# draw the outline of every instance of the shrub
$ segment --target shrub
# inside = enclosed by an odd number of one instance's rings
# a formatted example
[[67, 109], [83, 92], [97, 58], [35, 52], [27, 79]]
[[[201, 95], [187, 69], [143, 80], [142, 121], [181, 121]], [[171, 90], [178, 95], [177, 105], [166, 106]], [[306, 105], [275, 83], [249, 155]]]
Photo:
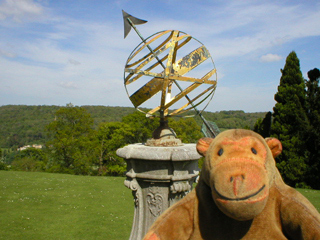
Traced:
[[50, 167], [47, 170], [47, 172], [52, 173], [61, 173], [70, 174], [74, 174], [73, 170], [68, 168], [63, 167], [60, 165], [54, 165]]
[[8, 166], [2, 161], [0, 161], [0, 170], [8, 170]]
[[106, 175], [113, 176], [124, 176], [124, 175], [126, 171], [126, 167], [121, 165], [117, 165], [119, 164], [115, 165], [111, 165], [107, 166], [106, 171]]
[[36, 161], [32, 159], [28, 158], [22, 158], [20, 159], [14, 160], [12, 163], [12, 168], [13, 170], [22, 171], [35, 171], [36, 167]]

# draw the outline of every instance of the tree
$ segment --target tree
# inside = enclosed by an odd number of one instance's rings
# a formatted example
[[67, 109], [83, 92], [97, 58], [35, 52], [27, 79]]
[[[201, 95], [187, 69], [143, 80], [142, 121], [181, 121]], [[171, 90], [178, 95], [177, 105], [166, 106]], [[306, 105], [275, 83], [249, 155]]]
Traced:
[[196, 122], [194, 118], [181, 118], [177, 121], [170, 119], [172, 121], [169, 121], [169, 125], [175, 132], [178, 138], [184, 143], [195, 143], [203, 136], [201, 132], [201, 128]]
[[306, 182], [313, 188], [320, 189], [320, 112], [319, 114], [320, 106], [320, 86], [319, 88], [320, 73], [319, 69], [315, 68], [308, 72], [308, 76], [309, 80], [306, 80], [306, 85], [307, 89], [306, 96], [306, 112], [310, 123], [309, 127], [307, 131], [306, 145], [309, 153], [308, 164], [306, 176]]
[[52, 171], [56, 171], [60, 172], [63, 171], [78, 174], [89, 174], [91, 166], [94, 161], [93, 156], [94, 149], [92, 148], [93, 128], [92, 130], [93, 120], [84, 108], [79, 107], [75, 107], [71, 104], [68, 105], [57, 110], [54, 121], [47, 125], [47, 130], [49, 135], [52, 140], [47, 142], [47, 146], [51, 151], [53, 157], [52, 162]]
[[[134, 132], [132, 136], [127, 138], [127, 143], [142, 143], [147, 141], [145, 140], [152, 138], [152, 134], [160, 125], [159, 118], [148, 118], [140, 112], [137, 111], [122, 118], [122, 122], [130, 125]], [[200, 126], [199, 126], [194, 118], [180, 118], [177, 120], [173, 118], [169, 118], [168, 123], [169, 127], [173, 129], [177, 135], [177, 137], [181, 139], [183, 143], [190, 143], [195, 142], [202, 137], [201, 130]]]
[[129, 125], [125, 123], [121, 122], [110, 122], [108, 123], [104, 123], [100, 125], [96, 133], [96, 149], [99, 160], [99, 175], [102, 175], [110, 173], [110, 169], [115, 169], [111, 166], [120, 166], [117, 168], [125, 172], [125, 165], [123, 159], [119, 158], [116, 154], [116, 150], [121, 147], [129, 143], [129, 139], [133, 139], [135, 130]]
[[265, 138], [270, 136], [271, 126], [272, 118], [272, 114], [270, 111], [265, 115], [264, 119], [260, 118], [259, 118], [254, 126], [254, 131], [258, 133]]
[[4, 161], [4, 154], [2, 149], [0, 147], [0, 170], [8, 170], [7, 166]]
[[301, 73], [299, 60], [295, 52], [291, 52], [288, 56], [283, 70], [281, 70], [282, 74], [278, 88], [278, 92], [274, 95], [277, 102], [273, 110], [273, 120], [271, 128], [271, 136], [278, 138], [282, 143], [283, 147], [283, 151], [277, 160], [277, 166], [288, 184], [293, 186], [296, 185], [303, 184], [303, 177], [306, 171], [306, 159], [307, 153], [304, 139], [305, 137], [305, 131], [308, 126], [308, 120], [304, 108], [306, 99], [305, 98], [305, 83]]
[[155, 129], [159, 126], [159, 119], [157, 118], [148, 118], [142, 113], [137, 111], [135, 112], [124, 117], [123, 116], [122, 122], [127, 124], [131, 126], [134, 130], [133, 135], [132, 137], [127, 139], [127, 143], [141, 143], [146, 142], [147, 139], [152, 138], [152, 134]]

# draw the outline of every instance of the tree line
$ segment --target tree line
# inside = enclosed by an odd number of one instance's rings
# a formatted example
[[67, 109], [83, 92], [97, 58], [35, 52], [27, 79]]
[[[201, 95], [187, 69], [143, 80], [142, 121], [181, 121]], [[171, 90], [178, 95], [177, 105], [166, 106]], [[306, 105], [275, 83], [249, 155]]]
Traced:
[[265, 117], [258, 120], [253, 129], [265, 137], [276, 137], [282, 142], [283, 148], [283, 152], [276, 158], [277, 166], [286, 183], [295, 187], [300, 187], [320, 189], [320, 93], [320, 86], [319, 88], [320, 73], [319, 69], [315, 68], [309, 71], [307, 80], [304, 79], [300, 69], [300, 62], [294, 50], [287, 56], [285, 65], [281, 72], [282, 74], [278, 88], [278, 92], [274, 96], [276, 103], [273, 108], [273, 112], [268, 112]]
[[[0, 142], [2, 149], [0, 147], [0, 169], [9, 169], [28, 171], [43, 171], [61, 173], [92, 175], [120, 175], [124, 173], [126, 166], [124, 161], [114, 153], [117, 149], [127, 144], [143, 142], [152, 137], [152, 133], [159, 125], [158, 119], [147, 119], [144, 115], [133, 108], [94, 106], [74, 106], [68, 103], [65, 107], [51, 106], [36, 106], [10, 105], [0, 107], [0, 121], [1, 127]], [[239, 127], [247, 128], [255, 122], [258, 117], [262, 117], [265, 113], [246, 113], [242, 111], [223, 111], [214, 113], [206, 112], [204, 114], [208, 120], [215, 121], [220, 124], [220, 130]], [[177, 118], [169, 119], [169, 126], [173, 128], [181, 140], [185, 143], [194, 143], [203, 136], [201, 132], [202, 120], [198, 117], [193, 118]], [[29, 148], [22, 151], [16, 151], [19, 147], [34, 143], [44, 145], [43, 149]]]
[[[44, 144], [48, 139], [45, 130], [45, 126], [55, 119], [55, 112], [62, 106], [51, 106], [41, 105], [37, 106], [19, 105], [6, 105], [4, 106], [0, 106], [0, 148], [16, 148], [30, 144]], [[97, 128], [99, 124], [103, 122], [120, 121], [124, 116], [134, 112], [135, 108], [123, 107], [97, 106], [82, 106], [91, 116], [94, 120], [94, 128]]]
[[[115, 152], [119, 148], [128, 144], [144, 142], [152, 136], [152, 132], [159, 126], [159, 119], [147, 119], [141, 112], [135, 111], [133, 113], [126, 115], [119, 122], [103, 122], [99, 123], [97, 128], [94, 127], [94, 120], [86, 108], [74, 106], [68, 103], [67, 106], [59, 108], [55, 113], [55, 119], [45, 126], [45, 131], [47, 136], [47, 140], [42, 149], [38, 149], [30, 147], [22, 151], [12, 151], [6, 154], [2, 151], [0, 155], [2, 159], [0, 166], [2, 170], [10, 168], [14, 170], [33, 171], [43, 171], [57, 173], [66, 173], [84, 175], [122, 175], [126, 169], [126, 165], [123, 159], [118, 157]], [[169, 119], [169, 126], [174, 129], [178, 137], [185, 143], [195, 142], [202, 137], [200, 127], [193, 118]]]
[[[48, 136], [45, 131], [45, 126], [55, 119], [55, 113], [62, 106], [50, 106], [42, 105], [38, 106], [16, 105], [6, 105], [4, 106], [0, 106], [0, 148], [8, 148], [16, 149], [23, 146], [33, 144], [43, 144], [48, 140]], [[252, 128], [258, 118], [263, 118], [266, 112], [250, 113], [246, 113], [243, 111], [221, 111], [219, 112], [204, 112], [203, 114], [207, 120], [213, 121], [219, 126], [220, 130], [235, 128]], [[133, 107], [122, 107], [100, 106], [80, 106], [83, 108], [90, 114], [94, 121], [93, 126], [94, 130], [98, 128], [99, 124], [106, 122], [117, 122], [121, 121], [123, 117], [136, 111]], [[202, 123], [202, 121], [199, 116], [194, 118], [200, 127]], [[192, 111], [190, 114], [194, 114]]]

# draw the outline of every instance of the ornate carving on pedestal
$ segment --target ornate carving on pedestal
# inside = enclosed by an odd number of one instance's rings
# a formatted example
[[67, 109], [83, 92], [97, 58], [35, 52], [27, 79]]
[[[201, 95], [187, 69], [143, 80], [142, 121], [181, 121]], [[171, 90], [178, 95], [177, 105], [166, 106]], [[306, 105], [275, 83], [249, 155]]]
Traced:
[[138, 193], [138, 190], [140, 187], [136, 179], [131, 179], [133, 180], [126, 179], [124, 182], [124, 184], [125, 186], [133, 191], [133, 193], [135, 205], [137, 208], [139, 205], [139, 195], [142, 195]]
[[139, 186], [138, 181], [137, 183], [136, 179], [131, 179], [133, 180], [126, 179], [124, 182], [124, 184], [125, 186], [133, 191], [137, 191], [137, 190]]
[[172, 193], [178, 193], [182, 192], [187, 193], [185, 192], [190, 192], [191, 188], [192, 188], [189, 182], [185, 181], [183, 182], [174, 182], [170, 187], [170, 189]]
[[160, 216], [163, 210], [163, 198], [159, 192], [158, 188], [149, 188], [149, 193], [147, 194], [147, 198], [148, 208], [153, 216], [156, 217]]
[[136, 229], [142, 229], [143, 225], [143, 221], [144, 217], [143, 212], [143, 197], [142, 190], [138, 182], [135, 178], [131, 179], [127, 179], [124, 181], [124, 185], [130, 189], [132, 190], [132, 194], [134, 198], [135, 209], [134, 214], [133, 225], [131, 233], [129, 240], [131, 240], [142, 239], [143, 235], [144, 234], [140, 231], [136, 231]]

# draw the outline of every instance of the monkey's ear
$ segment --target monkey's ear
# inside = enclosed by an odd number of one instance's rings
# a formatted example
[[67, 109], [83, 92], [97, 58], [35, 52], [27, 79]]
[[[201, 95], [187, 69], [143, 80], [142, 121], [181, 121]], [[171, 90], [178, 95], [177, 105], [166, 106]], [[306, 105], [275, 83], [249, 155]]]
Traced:
[[267, 143], [272, 153], [274, 158], [278, 156], [280, 153], [281, 155], [282, 149], [282, 145], [280, 141], [278, 139], [274, 138], [266, 138], [265, 140]]
[[203, 156], [205, 156], [208, 149], [211, 143], [214, 139], [212, 138], [205, 137], [200, 139], [199, 139], [197, 143], [196, 148], [199, 154]]

